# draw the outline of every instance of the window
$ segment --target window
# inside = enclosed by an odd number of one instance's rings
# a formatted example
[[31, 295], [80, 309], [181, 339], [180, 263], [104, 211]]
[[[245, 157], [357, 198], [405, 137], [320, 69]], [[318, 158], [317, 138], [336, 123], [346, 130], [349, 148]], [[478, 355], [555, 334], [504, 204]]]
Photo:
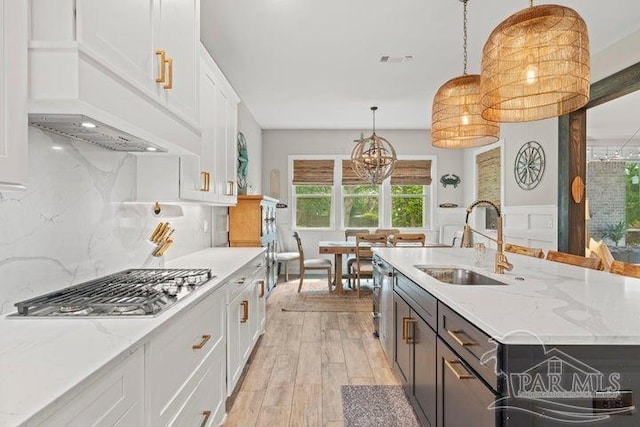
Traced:
[[390, 179], [391, 189], [391, 226], [394, 228], [423, 228], [427, 227], [427, 220], [426, 211], [428, 190], [431, 183], [431, 161], [427, 160], [398, 160]]
[[368, 184], [358, 176], [352, 168], [350, 160], [342, 160], [342, 188], [343, 224], [344, 228], [378, 228], [380, 223], [379, 219], [380, 207], [380, 186]]
[[292, 201], [292, 220], [294, 228], [307, 229], [381, 228], [422, 229], [429, 227], [432, 208], [431, 194], [434, 190], [431, 185], [431, 173], [432, 161], [427, 159], [413, 160], [401, 159], [397, 161], [392, 176], [380, 185], [373, 185], [364, 181], [354, 172], [349, 159], [337, 155], [326, 158], [292, 158], [293, 174], [291, 191]]
[[299, 228], [328, 228], [332, 227], [333, 195], [333, 178], [334, 160], [293, 160], [293, 194], [295, 201], [295, 225]]

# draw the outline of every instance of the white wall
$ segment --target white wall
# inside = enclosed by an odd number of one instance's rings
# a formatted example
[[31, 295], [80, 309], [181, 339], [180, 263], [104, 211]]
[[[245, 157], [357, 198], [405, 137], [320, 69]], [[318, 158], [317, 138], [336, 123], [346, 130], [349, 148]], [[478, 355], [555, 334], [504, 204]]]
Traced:
[[[307, 154], [328, 155], [332, 154], [349, 156], [355, 144], [354, 140], [360, 137], [361, 132], [368, 137], [372, 131], [350, 130], [263, 130], [263, 186], [265, 194], [269, 194], [269, 184], [271, 171], [275, 169], [280, 172], [280, 191], [283, 202], [287, 195], [287, 163], [289, 155], [303, 155]], [[437, 155], [437, 170], [432, 170], [433, 185], [437, 187], [437, 204], [449, 202], [458, 204], [462, 203], [462, 188], [466, 180], [462, 163], [462, 152], [454, 150], [444, 150], [431, 147], [429, 131], [425, 130], [378, 130], [377, 134], [386, 139], [393, 145], [399, 155]], [[459, 175], [462, 180], [462, 185], [455, 189], [451, 186], [444, 188], [439, 182], [440, 177], [446, 173]]]
[[592, 83], [600, 80], [640, 61], [640, 29], [599, 52], [592, 53], [591, 58], [591, 81]]
[[[154, 218], [150, 204], [122, 204], [134, 197], [136, 173], [134, 155], [110, 151], [29, 128], [29, 173], [26, 192], [0, 192], [0, 313], [14, 312], [14, 302], [127, 268], [154, 267], [162, 266], [164, 260], [150, 255], [154, 247], [147, 239], [160, 220], [169, 222], [175, 229], [174, 244], [164, 256], [170, 259], [211, 246], [212, 236], [221, 222], [218, 219], [211, 230], [212, 208], [193, 204], [182, 205], [184, 217]], [[205, 232], [204, 221], [210, 229]], [[62, 149], [53, 150], [54, 145]]]
[[261, 194], [263, 189], [262, 184], [262, 169], [263, 165], [262, 156], [262, 130], [250, 111], [242, 101], [238, 107], [238, 131], [243, 133], [246, 139], [249, 159], [247, 180], [248, 184], [247, 194]]

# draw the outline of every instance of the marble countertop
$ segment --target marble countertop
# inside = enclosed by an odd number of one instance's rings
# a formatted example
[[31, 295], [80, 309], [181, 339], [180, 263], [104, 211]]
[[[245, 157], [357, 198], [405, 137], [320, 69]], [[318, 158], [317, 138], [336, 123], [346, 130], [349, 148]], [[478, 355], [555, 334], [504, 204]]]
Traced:
[[[473, 249], [454, 248], [442, 249], [400, 248], [374, 248], [375, 252], [438, 299], [499, 342], [506, 344], [602, 345], [640, 345], [640, 280], [520, 255], [507, 254], [510, 262], [514, 264], [513, 270], [502, 275], [493, 274], [493, 257], [496, 251], [489, 251], [485, 267], [473, 267]], [[462, 286], [442, 283], [414, 267], [416, 265], [465, 267], [504, 282], [508, 286]]]
[[196, 292], [181, 300], [157, 316], [148, 318], [5, 318], [0, 318], [0, 426], [21, 426], [36, 414], [55, 410], [69, 399], [81, 392], [83, 388], [141, 346], [163, 326], [217, 289], [226, 279], [234, 274], [248, 262], [263, 252], [264, 248], [210, 248], [170, 261], [166, 267], [210, 268], [216, 277], [205, 284]]

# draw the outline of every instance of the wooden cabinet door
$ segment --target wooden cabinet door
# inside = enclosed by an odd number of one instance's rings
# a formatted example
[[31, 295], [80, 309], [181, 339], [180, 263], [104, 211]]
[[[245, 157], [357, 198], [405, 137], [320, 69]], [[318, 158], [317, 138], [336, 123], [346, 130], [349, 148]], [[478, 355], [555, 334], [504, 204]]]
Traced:
[[137, 87], [141, 88], [151, 94], [155, 93], [159, 86], [155, 80], [159, 75], [160, 66], [153, 39], [154, 9], [154, 0], [83, 0], [77, 2], [77, 31], [78, 43], [92, 56], [110, 68], [116, 70], [121, 77]]
[[413, 381], [412, 356], [413, 348], [411, 344], [407, 342], [406, 335], [406, 319], [411, 318], [411, 311], [407, 303], [400, 297], [394, 293], [393, 299], [395, 330], [395, 364], [403, 377], [403, 382], [410, 385]]
[[195, 0], [155, 0], [156, 14], [156, 21], [154, 47], [166, 51], [167, 59], [172, 61], [172, 77], [172, 88], [166, 89], [162, 86], [158, 86], [158, 92], [172, 110], [194, 123], [198, 123], [198, 98], [197, 94], [199, 78], [199, 42], [200, 38], [199, 1]]
[[28, 160], [27, 155], [28, 140], [27, 113], [27, 78], [28, 74], [27, 65], [28, 16], [29, 1], [0, 0], [0, 79], [0, 190], [16, 190], [23, 189], [27, 179]]
[[494, 402], [495, 397], [491, 389], [486, 386], [469, 366], [441, 340], [438, 338], [437, 348], [438, 354], [437, 358], [438, 402], [438, 427], [457, 427], [461, 426], [492, 427], [498, 425], [495, 411], [487, 408]]
[[430, 425], [435, 427], [436, 417], [437, 395], [436, 378], [437, 380], [436, 367], [436, 348], [437, 342], [436, 333], [418, 316], [412, 313], [413, 321], [412, 339], [414, 348], [414, 395], [417, 403]]

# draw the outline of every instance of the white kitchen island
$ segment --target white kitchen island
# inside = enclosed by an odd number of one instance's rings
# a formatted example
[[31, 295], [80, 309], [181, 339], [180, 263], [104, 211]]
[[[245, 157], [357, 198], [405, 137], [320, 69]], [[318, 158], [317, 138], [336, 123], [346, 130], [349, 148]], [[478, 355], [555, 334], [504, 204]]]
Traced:
[[[144, 380], [144, 364], [151, 356], [143, 357], [144, 347], [163, 334], [174, 325], [189, 318], [191, 312], [208, 316], [211, 310], [204, 310], [201, 304], [214, 295], [222, 297], [219, 307], [224, 311], [226, 302], [226, 284], [234, 281], [248, 267], [260, 267], [264, 257], [262, 248], [210, 248], [169, 262], [167, 267], [210, 268], [216, 277], [157, 316], [130, 318], [1, 318], [0, 323], [0, 427], [49, 425], [50, 417], [57, 416], [111, 372], [123, 365], [139, 368], [130, 370], [131, 375]], [[144, 425], [159, 425], [151, 421], [156, 417], [143, 407], [141, 418], [133, 417], [131, 422], [118, 425], [139, 425], [137, 420], [144, 419]], [[162, 366], [169, 374], [177, 365], [185, 363], [186, 357], [176, 360], [171, 358], [172, 354], [168, 352]], [[132, 393], [149, 393], [142, 384], [132, 384]], [[112, 389], [106, 389], [100, 399], [107, 399]], [[222, 361], [226, 361], [225, 351], [221, 352]], [[224, 325], [212, 326], [221, 329]], [[224, 313], [220, 319], [224, 324]]]
[[[493, 274], [493, 253], [487, 255], [486, 267], [473, 267], [473, 249], [375, 248], [376, 255], [394, 267], [395, 275], [392, 305], [394, 341], [394, 366], [404, 380], [406, 390], [423, 423], [441, 427], [463, 425], [528, 427], [593, 422], [609, 426], [638, 426], [640, 422], [635, 406], [640, 388], [640, 280], [519, 255], [507, 254], [515, 268], [503, 275]], [[467, 269], [504, 283], [504, 285], [458, 285], [441, 282], [415, 266], [431, 268], [458, 268]]]

